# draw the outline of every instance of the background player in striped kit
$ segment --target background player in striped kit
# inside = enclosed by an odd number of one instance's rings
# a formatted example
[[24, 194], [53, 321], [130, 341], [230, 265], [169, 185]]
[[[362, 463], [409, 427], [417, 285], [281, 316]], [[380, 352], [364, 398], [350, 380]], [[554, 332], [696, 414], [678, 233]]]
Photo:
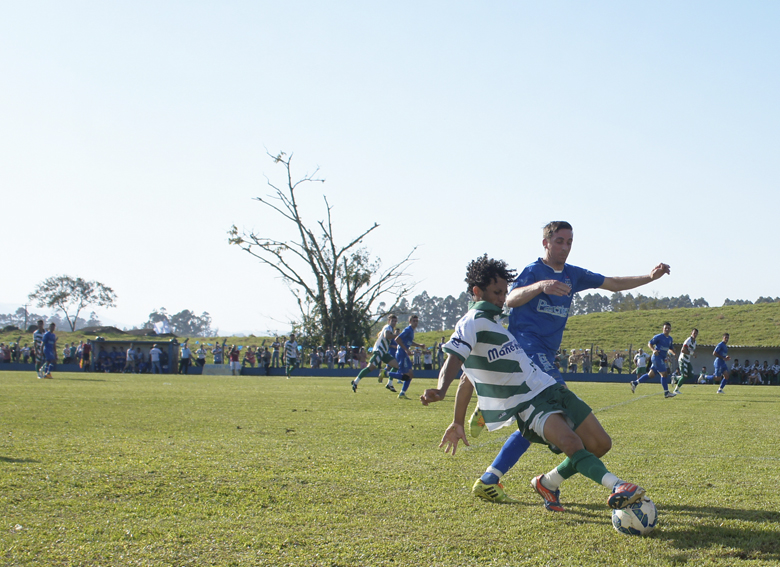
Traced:
[[678, 361], [680, 371], [680, 375], [675, 386], [674, 393], [679, 394], [682, 384], [686, 381], [694, 379], [692, 363], [691, 359], [696, 357], [695, 351], [697, 346], [696, 341], [698, 334], [698, 329], [694, 328], [689, 336], [682, 345]]

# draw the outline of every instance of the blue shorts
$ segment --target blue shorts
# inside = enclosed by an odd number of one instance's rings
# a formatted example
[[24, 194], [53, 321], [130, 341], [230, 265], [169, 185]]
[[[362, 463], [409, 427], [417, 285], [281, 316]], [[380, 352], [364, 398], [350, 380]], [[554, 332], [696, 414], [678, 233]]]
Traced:
[[397, 352], [396, 359], [399, 365], [399, 370], [397, 371], [403, 374], [408, 374], [412, 369], [412, 362], [410, 358], [403, 349], [399, 349]]
[[714, 370], [714, 377], [723, 377], [728, 369], [727, 364], [720, 359], [718, 357], [715, 361]]
[[560, 384], [565, 385], [565, 381], [562, 376], [559, 369], [554, 364], [555, 356], [545, 352], [536, 352], [532, 353], [526, 352], [526, 353], [535, 365], [547, 374], [553, 378]]
[[666, 373], [668, 370], [665, 360], [665, 355], [664, 357], [653, 355], [651, 358], [651, 369], [657, 373]]

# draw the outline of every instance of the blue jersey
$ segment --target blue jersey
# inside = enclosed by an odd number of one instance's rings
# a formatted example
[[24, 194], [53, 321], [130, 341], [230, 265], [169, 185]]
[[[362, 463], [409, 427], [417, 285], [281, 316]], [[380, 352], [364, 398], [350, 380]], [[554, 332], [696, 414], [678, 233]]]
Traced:
[[726, 343], [721, 341], [716, 347], [714, 350], [714, 352], [721, 356], [725, 358], [727, 355], [728, 351], [728, 347]]
[[[400, 339], [407, 348], [408, 349], [411, 345], [414, 339], [415, 332], [414, 328], [410, 325], [405, 328], [398, 336], [397, 338]], [[401, 355], [401, 354], [406, 355], [406, 351], [400, 348], [398, 350], [398, 354]]]
[[571, 294], [567, 296], [553, 296], [541, 293], [524, 305], [510, 310], [508, 329], [527, 354], [545, 352], [553, 356], [559, 350], [574, 294], [581, 291], [600, 287], [604, 282], [605, 276], [565, 263], [563, 270], [558, 272], [545, 264], [540, 258], [525, 268], [513, 283], [512, 289], [528, 286], [538, 281], [549, 280], [560, 281], [571, 287]]
[[48, 359], [56, 358], [56, 336], [52, 331], [47, 331], [43, 336], [42, 340], [42, 344], [44, 356]]
[[652, 356], [658, 356], [663, 359], [665, 359], [668, 351], [673, 345], [673, 340], [671, 336], [667, 336], [662, 333], [657, 335], [656, 335], [651, 339], [649, 344], [656, 350], [660, 353]]

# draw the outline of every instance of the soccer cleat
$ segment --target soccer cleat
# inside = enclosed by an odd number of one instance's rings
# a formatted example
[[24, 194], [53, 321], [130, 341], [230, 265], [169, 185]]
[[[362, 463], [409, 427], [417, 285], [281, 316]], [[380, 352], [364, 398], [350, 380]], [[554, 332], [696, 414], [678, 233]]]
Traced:
[[634, 484], [626, 482], [619, 482], [613, 489], [612, 493], [608, 498], [608, 506], [613, 509], [623, 509], [632, 504], [640, 500], [645, 493], [644, 489]]
[[563, 512], [564, 509], [560, 502], [560, 490], [551, 491], [543, 485], [542, 480], [543, 475], [539, 475], [531, 480], [531, 485], [544, 500], [544, 505], [547, 510], [558, 512]]
[[400, 392], [402, 393], [399, 393], [398, 398], [399, 399], [409, 400], [411, 398], [408, 398], [404, 392]]
[[468, 422], [469, 432], [472, 437], [477, 437], [482, 431], [485, 426], [484, 418], [480, 409], [476, 407]]
[[53, 378], [50, 372], [49, 372], [44, 375], [45, 380], [46, 379], [53, 379]]
[[499, 503], [513, 503], [518, 501], [506, 495], [503, 485], [501, 483], [493, 484], [486, 484], [480, 479], [478, 479], [473, 486], [472, 491], [474, 496], [490, 502]]
[[396, 391], [392, 383], [389, 383], [384, 387], [395, 394]]
[[635, 393], [636, 388], [638, 384], [634, 381], [631, 381], [630, 384], [631, 389], [632, 393]]
[[680, 385], [676, 386], [673, 392], [676, 396], [677, 395], [681, 393], [679, 386]]
[[387, 369], [388, 368], [384, 367], [381, 372], [380, 375], [380, 383], [382, 378], [386, 378], [388, 377], [387, 373]]
[[677, 392], [673, 392], [667, 391], [664, 393], [664, 397], [667, 398], [672, 398], [676, 396], [677, 396]]
[[723, 390], [720, 388], [719, 388], [716, 393], [719, 394], [723, 394]]
[[353, 381], [351, 381], [351, 386], [354, 393], [356, 393], [357, 388], [357, 384]]

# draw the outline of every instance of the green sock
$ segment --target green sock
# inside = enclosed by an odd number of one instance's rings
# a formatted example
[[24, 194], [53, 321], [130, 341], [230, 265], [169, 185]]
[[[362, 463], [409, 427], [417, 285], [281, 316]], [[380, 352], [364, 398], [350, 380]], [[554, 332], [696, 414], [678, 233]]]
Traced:
[[358, 382], [369, 373], [369, 370], [370, 366], [367, 366], [359, 371], [359, 372], [356, 379]]
[[576, 474], [577, 474], [577, 470], [571, 458], [567, 457], [562, 463], [558, 465], [557, 470], [558, 474], [564, 479], [567, 479]]
[[570, 457], [572, 463], [578, 472], [597, 483], [601, 485], [603, 477], [609, 472], [600, 459], [585, 449], [582, 449]]

